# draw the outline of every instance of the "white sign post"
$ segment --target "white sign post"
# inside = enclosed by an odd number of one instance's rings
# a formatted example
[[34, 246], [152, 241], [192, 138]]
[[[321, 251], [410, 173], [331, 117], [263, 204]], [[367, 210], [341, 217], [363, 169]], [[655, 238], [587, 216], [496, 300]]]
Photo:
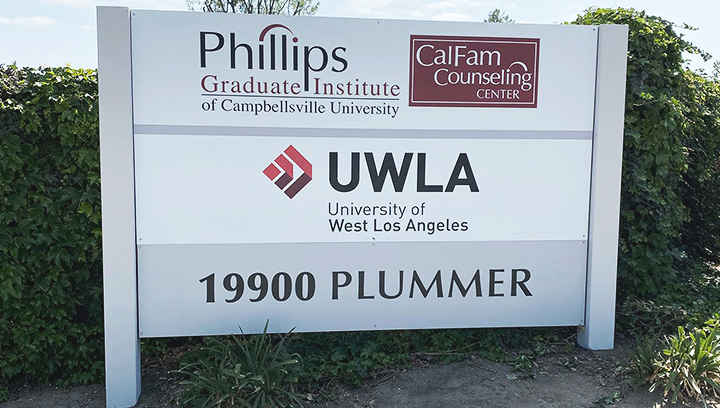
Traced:
[[620, 211], [620, 192], [622, 172], [622, 163], [627, 42], [628, 32], [627, 26], [600, 26], [598, 42], [598, 56], [594, 132], [588, 256], [585, 323], [578, 334], [578, 342], [582, 347], [599, 350], [614, 348], [615, 311], [618, 246], [618, 230]]
[[133, 151], [132, 84], [130, 38], [130, 11], [126, 8], [113, 8], [99, 7], [97, 16], [99, 60], [98, 68], [100, 127], [101, 185], [103, 244], [103, 279], [105, 339], [106, 391], [107, 407], [127, 407], [135, 405], [140, 395], [140, 348], [138, 332], [136, 236], [135, 227], [135, 196]]
[[107, 407], [132, 406], [139, 396], [139, 338], [223, 334], [260, 332], [268, 319], [270, 332], [484, 327], [579, 326], [579, 344], [590, 349], [613, 348], [613, 337], [627, 28], [623, 26], [558, 26], [335, 19], [140, 11], [98, 7], [98, 24], [107, 390]]

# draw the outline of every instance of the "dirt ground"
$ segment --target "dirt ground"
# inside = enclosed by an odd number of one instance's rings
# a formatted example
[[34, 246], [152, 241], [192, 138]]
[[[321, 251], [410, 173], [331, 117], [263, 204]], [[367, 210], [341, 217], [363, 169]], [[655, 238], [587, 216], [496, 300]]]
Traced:
[[[533, 362], [530, 377], [513, 370], [513, 366], [475, 358], [458, 363], [446, 364], [435, 361], [432, 356], [415, 356], [412, 369], [380, 373], [358, 388], [336, 386], [330, 390], [325, 401], [306, 404], [308, 408], [459, 408], [493, 407], [532, 408], [593, 408], [597, 407], [640, 408], [673, 407], [659, 395], [650, 394], [645, 389], [633, 390], [625, 370], [629, 360], [628, 347], [622, 345], [611, 351], [589, 351], [576, 348], [539, 357]], [[105, 408], [104, 388], [101, 384], [67, 389], [27, 387], [14, 390], [9, 402], [0, 404], [0, 408]], [[173, 358], [169, 361], [148, 361], [144, 363], [143, 392], [137, 407], [144, 408], [178, 407], [177, 400], [182, 390], [177, 377], [170, 372], [177, 367]], [[677, 403], [677, 406], [699, 408], [704, 406], [701, 402]], [[720, 401], [708, 401], [708, 407], [720, 408]]]

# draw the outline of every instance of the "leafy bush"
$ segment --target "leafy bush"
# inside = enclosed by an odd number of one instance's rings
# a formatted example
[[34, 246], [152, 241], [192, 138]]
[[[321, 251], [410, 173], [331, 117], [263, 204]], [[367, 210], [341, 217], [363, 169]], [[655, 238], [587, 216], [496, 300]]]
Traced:
[[687, 158], [687, 170], [683, 177], [683, 203], [688, 210], [690, 216], [681, 229], [683, 248], [691, 261], [715, 264], [720, 263], [720, 84], [717, 80], [710, 80], [691, 71], [684, 71], [684, 92], [680, 95], [682, 114], [685, 119], [683, 123], [683, 142]]
[[299, 356], [289, 354], [286, 344], [287, 336], [279, 336], [277, 340], [267, 334], [267, 323], [262, 334], [241, 338], [234, 336], [228, 338], [207, 338], [205, 346], [191, 356], [196, 361], [182, 366], [178, 372], [188, 377], [180, 383], [187, 386], [183, 404], [191, 403], [193, 407], [243, 408], [276, 408], [302, 406], [301, 400], [302, 396], [294, 391], [294, 385], [297, 381]]
[[679, 271], [687, 278], [698, 271], [708, 271], [703, 262], [717, 261], [720, 254], [720, 194], [720, 168], [718, 161], [720, 154], [720, 91], [717, 84], [683, 67], [683, 52], [703, 54], [677, 34], [671, 22], [631, 9], [592, 9], [575, 19], [574, 24], [625, 24], [629, 26], [627, 81], [618, 276], [620, 297], [652, 299], [663, 291], [670, 292], [680, 284]]
[[708, 321], [705, 327], [688, 331], [679, 326], [677, 335], [665, 336], [662, 345], [662, 353], [658, 356], [656, 352], [656, 339], [647, 339], [640, 344], [634, 363], [634, 368], [639, 381], [650, 383], [650, 392], [661, 389], [665, 396], [670, 395], [672, 403], [676, 403], [679, 397], [703, 399], [705, 395], [720, 396], [720, 320]]
[[94, 71], [65, 68], [49, 69], [18, 69], [12, 66], [0, 66], [0, 226], [0, 306], [0, 382], [20, 379], [41, 382], [58, 380], [70, 383], [99, 382], [103, 377], [101, 279], [102, 275], [101, 253], [99, 156], [98, 149], [97, 85]]
[[673, 31], [672, 24], [660, 18], [648, 16], [643, 12], [623, 9], [592, 9], [575, 20], [575, 24], [627, 24], [629, 28], [628, 60], [626, 90], [624, 146], [618, 276], [623, 283], [618, 287], [623, 294], [633, 294], [641, 297], [656, 293], [660, 286], [675, 275], [674, 261], [682, 254], [675, 241], [680, 238], [680, 228], [688, 217], [686, 207], [682, 204], [681, 175], [686, 163], [679, 130], [682, 119], [678, 108], [677, 91], [682, 85], [682, 51], [693, 49]]

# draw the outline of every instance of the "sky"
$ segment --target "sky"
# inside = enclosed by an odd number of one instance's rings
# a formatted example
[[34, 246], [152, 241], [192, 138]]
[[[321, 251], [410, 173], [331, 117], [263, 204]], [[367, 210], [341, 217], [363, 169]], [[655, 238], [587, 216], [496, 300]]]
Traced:
[[[686, 23], [699, 29], [695, 31], [678, 29], [689, 41], [715, 57], [705, 64], [699, 57], [692, 58], [691, 66], [712, 72], [712, 61], [720, 60], [720, 26], [716, 20], [720, 12], [720, 0], [616, 0], [437, 0], [321, 0], [317, 16], [334, 17], [402, 19], [482, 22], [492, 10], [498, 8], [504, 11], [518, 23], [534, 23], [549, 24], [570, 21], [590, 6], [635, 8], [664, 18], [678, 25]], [[169, 10], [189, 10], [184, 0], [0, 0], [0, 64], [16, 63], [20, 66], [70, 66], [78, 68], [97, 68], [95, 7], [99, 5], [125, 6], [136, 9]]]

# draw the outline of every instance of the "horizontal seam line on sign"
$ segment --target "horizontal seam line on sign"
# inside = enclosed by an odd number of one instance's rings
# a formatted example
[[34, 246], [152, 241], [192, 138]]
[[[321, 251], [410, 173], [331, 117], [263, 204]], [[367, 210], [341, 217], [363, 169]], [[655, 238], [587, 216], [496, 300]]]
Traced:
[[[548, 327], [579, 326], [578, 321], [566, 322], [570, 321], [563, 319], [547, 323], [529, 323], [520, 325], [504, 324], [475, 325], [469, 326], [467, 324], [447, 325], [433, 325], [422, 329], [451, 329], [474, 328], [539, 328]], [[189, 334], [185, 331], [169, 332], [157, 330], [153, 332], [146, 330], [152, 334], [142, 334], [140, 338], [182, 337], [188, 337], [211, 336], [235, 334], [243, 334], [240, 331], [229, 333], [220, 330], [212, 331], [205, 331], [198, 334], [194, 332]], [[370, 328], [360, 325], [355, 328], [333, 328], [322, 331], [333, 332], [364, 331], [395, 330], [417, 330], [417, 327], [413, 325], [389, 325], [393, 328], [387, 327]], [[293, 333], [307, 333], [318, 332], [317, 329], [293, 330]], [[283, 334], [283, 330], [278, 332], [268, 332], [268, 334], [278, 333]]]
[[264, 243], [136, 243], [137, 246], [162, 246], [214, 246], [223, 245], [227, 246], [246, 245], [323, 245], [333, 244], [337, 245], [358, 244], [368, 244], [372, 245], [381, 244], [448, 244], [468, 243], [483, 244], [489, 243], [494, 244], [527, 243], [559, 243], [586, 242], [588, 239], [580, 239], [578, 240], [544, 240], [490, 241], [399, 241], [367, 241], [329, 242], [286, 242]]
[[135, 135], [180, 135], [203, 136], [232, 136], [297, 137], [344, 137], [367, 138], [413, 138], [420, 139], [424, 138], [465, 139], [500, 139], [519, 140], [523, 139], [538, 140], [592, 140], [592, 131], [563, 131], [491, 130], [444, 130], [380, 129], [349, 129], [327, 128], [273, 128], [226, 126], [176, 125], [151, 125], [135, 124]]

